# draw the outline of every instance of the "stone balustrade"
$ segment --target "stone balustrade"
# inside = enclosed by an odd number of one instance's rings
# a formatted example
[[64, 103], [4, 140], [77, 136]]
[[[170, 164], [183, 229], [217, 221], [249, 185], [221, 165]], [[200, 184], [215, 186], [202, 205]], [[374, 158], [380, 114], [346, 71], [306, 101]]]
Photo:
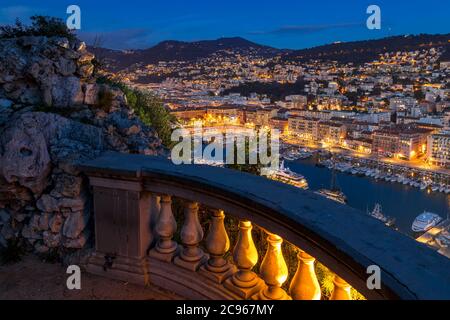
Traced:
[[[193, 165], [175, 166], [170, 161], [137, 155], [107, 154], [80, 167], [89, 177], [93, 190], [96, 240], [96, 252], [89, 260], [88, 271], [117, 279], [144, 284], [154, 284], [175, 292], [187, 298], [200, 299], [316, 300], [324, 299], [341, 300], [352, 299], [351, 285], [368, 299], [395, 299], [450, 298], [449, 261], [415, 241], [387, 228], [381, 223], [357, 211], [302, 190], [260, 177], [221, 168]], [[327, 297], [320, 286], [315, 266], [318, 260], [335, 274], [331, 292]], [[381, 271], [381, 288], [368, 289], [366, 268], [371, 265], [378, 265]], [[289, 265], [282, 249], [284, 240], [295, 247], [296, 263]], [[257, 249], [254, 239], [256, 229], [264, 235], [263, 245], [265, 252]], [[208, 227], [203, 229], [201, 221], [207, 213]], [[175, 198], [177, 204], [182, 203], [183, 209], [175, 212]], [[105, 264], [106, 259], [114, 263]]]

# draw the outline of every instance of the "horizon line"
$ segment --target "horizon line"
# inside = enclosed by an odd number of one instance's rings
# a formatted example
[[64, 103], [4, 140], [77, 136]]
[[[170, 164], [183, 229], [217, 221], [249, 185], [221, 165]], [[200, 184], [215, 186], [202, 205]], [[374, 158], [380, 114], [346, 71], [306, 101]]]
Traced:
[[[281, 48], [256, 42], [242, 36], [224, 36], [216, 38], [189, 41], [172, 39], [168, 39], [160, 41], [154, 44], [144, 48], [137, 48], [117, 49], [109, 47], [100, 46], [100, 48], [116, 51], [140, 51], [150, 49], [162, 43], [167, 42], [193, 43], [211, 41], [217, 41], [223, 39], [242, 39], [249, 42], [253, 43], [257, 45], [266, 47], [282, 51], [284, 50], [295, 51], [311, 49], [329, 45], [351, 43], [367, 41], [373, 41], [397, 37], [418, 36], [424, 35], [429, 36], [442, 36], [449, 35], [450, 37], [450, 32], [445, 33], [422, 33], [400, 34], [378, 37], [362, 39], [358, 40], [342, 41], [338, 40], [313, 46], [305, 47], [296, 49], [286, 48]], [[82, 35], [77, 34], [78, 37], [81, 37]], [[90, 46], [90, 45], [86, 40], [86, 44]], [[101, 36], [101, 32], [97, 34]], [[80, 40], [84, 41], [83, 39]]]

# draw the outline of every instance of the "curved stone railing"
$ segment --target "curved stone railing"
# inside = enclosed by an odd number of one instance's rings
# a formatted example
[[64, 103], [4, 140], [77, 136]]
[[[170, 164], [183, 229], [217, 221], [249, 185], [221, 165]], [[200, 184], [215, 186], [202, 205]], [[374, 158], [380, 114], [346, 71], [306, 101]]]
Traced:
[[[167, 160], [145, 156], [110, 153], [82, 165], [82, 170], [90, 177], [94, 198], [96, 250], [87, 267], [90, 272], [137, 283], [154, 284], [173, 291], [186, 298], [201, 299], [321, 299], [321, 291], [314, 266], [315, 258], [335, 273], [330, 299], [351, 299], [351, 286], [368, 299], [450, 299], [450, 261], [419, 243], [386, 227], [380, 222], [358, 211], [325, 199], [313, 193], [261, 177], [221, 168], [195, 165], [175, 165]], [[288, 268], [281, 249], [283, 239], [298, 247], [297, 268], [288, 285]], [[225, 258], [231, 246], [224, 220], [226, 214], [238, 219], [238, 235], [232, 250], [232, 259]], [[255, 224], [266, 233], [267, 249], [263, 257], [259, 257], [252, 236], [252, 228]], [[369, 289], [367, 267], [377, 265], [381, 272], [381, 289]], [[173, 198], [184, 199], [184, 217], [182, 225], [177, 225], [172, 208]], [[203, 230], [198, 217], [199, 204], [207, 208], [210, 215], [209, 230]], [[259, 275], [252, 269], [260, 261]]]

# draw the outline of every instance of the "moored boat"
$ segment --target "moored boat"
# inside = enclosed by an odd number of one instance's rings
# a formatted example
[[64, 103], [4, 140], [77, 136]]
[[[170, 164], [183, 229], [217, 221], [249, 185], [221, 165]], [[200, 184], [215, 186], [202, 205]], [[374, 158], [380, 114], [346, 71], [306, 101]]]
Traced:
[[435, 226], [444, 219], [438, 215], [438, 214], [430, 212], [424, 211], [423, 213], [416, 217], [412, 225], [412, 231], [417, 232], [425, 232]]
[[378, 203], [376, 203], [374, 209], [368, 214], [375, 218], [381, 221], [387, 225], [387, 226], [392, 227], [395, 223], [395, 218], [388, 217], [383, 214], [381, 205]]

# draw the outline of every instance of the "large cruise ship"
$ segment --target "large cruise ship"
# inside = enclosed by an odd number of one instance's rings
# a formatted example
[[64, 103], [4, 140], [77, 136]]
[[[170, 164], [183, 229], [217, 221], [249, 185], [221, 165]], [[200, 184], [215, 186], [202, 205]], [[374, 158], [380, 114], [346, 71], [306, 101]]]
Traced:
[[284, 165], [284, 161], [281, 161], [280, 166], [278, 170], [274, 170], [267, 174], [267, 175], [270, 179], [278, 181], [295, 186], [296, 187], [304, 189], [308, 189], [308, 184], [306, 178], [302, 175], [294, 172]]

